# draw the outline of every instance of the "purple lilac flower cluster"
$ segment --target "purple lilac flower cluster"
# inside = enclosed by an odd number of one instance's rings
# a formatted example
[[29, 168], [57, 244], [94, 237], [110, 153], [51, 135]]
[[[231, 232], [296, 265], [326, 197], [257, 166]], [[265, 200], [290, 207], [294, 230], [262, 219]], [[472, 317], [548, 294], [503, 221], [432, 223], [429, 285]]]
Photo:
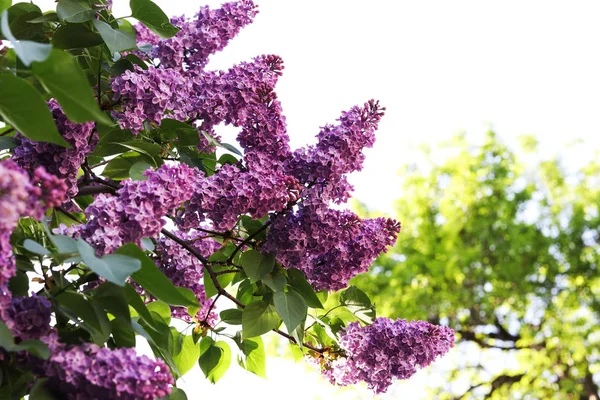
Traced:
[[81, 400], [100, 399], [140, 400], [153, 400], [170, 394], [174, 380], [163, 360], [153, 360], [145, 356], [138, 356], [133, 348], [121, 348], [112, 350], [88, 343], [78, 346], [69, 346], [59, 343], [54, 333], [44, 339], [47, 343], [51, 351], [51, 357], [46, 361], [37, 361], [33, 367], [40, 376], [49, 378], [48, 384], [53, 393], [58, 393], [65, 399]]
[[12, 232], [17, 225], [19, 218], [23, 216], [30, 216], [38, 219], [42, 217], [47, 208], [61, 204], [66, 198], [65, 194], [66, 186], [63, 181], [45, 171], [43, 167], [36, 168], [33, 172], [32, 180], [29, 175], [12, 160], [0, 161], [0, 290], [5, 287], [10, 277], [14, 276], [14, 262], [12, 254], [12, 249], [9, 239]]
[[[201, 307], [196, 316], [200, 320], [205, 320], [213, 326], [216, 321], [216, 315], [214, 312], [208, 315], [211, 307], [211, 302], [206, 300], [206, 295], [203, 284], [204, 268], [201, 262], [178, 244], [169, 238], [161, 237], [158, 241], [155, 251], [159, 256], [157, 263], [173, 284], [179, 287], [184, 287], [191, 290], [195, 295], [199, 302]], [[207, 237], [204, 233], [196, 231], [192, 231], [188, 233], [177, 231], [171, 232], [178, 237], [191, 243], [194, 248], [204, 257], [208, 257], [222, 246], [214, 240]], [[172, 313], [174, 316], [188, 320], [190, 318], [185, 309], [180, 307], [172, 307]]]
[[[43, 167], [37, 167], [34, 171], [31, 180], [28, 173], [11, 160], [0, 161], [0, 318], [7, 323], [10, 327], [14, 327], [13, 320], [18, 315], [26, 319], [25, 315], [18, 312], [7, 315], [12, 306], [18, 307], [18, 301], [13, 305], [10, 300], [11, 296], [8, 286], [8, 280], [16, 274], [16, 268], [10, 241], [10, 235], [17, 225], [20, 217], [29, 216], [40, 219], [48, 208], [61, 204], [66, 200], [66, 193], [67, 187], [64, 181], [51, 174], [47, 173]], [[27, 335], [27, 325], [20, 328]], [[38, 325], [32, 324], [33, 332], [37, 329]], [[14, 308], [13, 310], [25, 310], [22, 308]]]
[[122, 129], [130, 129], [135, 135], [143, 130], [145, 121], [160, 125], [161, 120], [169, 113], [169, 117], [183, 122], [194, 109], [194, 103], [189, 101], [193, 90], [191, 81], [178, 71], [170, 69], [155, 68], [151, 66], [146, 70], [136, 65], [134, 71], [125, 71], [122, 75], [115, 78], [112, 83], [113, 100], [121, 100], [121, 111], [113, 111], [113, 115], [117, 120]]
[[162, 40], [139, 23], [136, 27], [138, 43], [148, 43], [155, 46], [151, 54], [153, 58], [158, 58], [162, 67], [178, 70], [201, 70], [206, 66], [209, 56], [223, 49], [232, 38], [236, 36], [243, 27], [251, 23], [257, 12], [256, 7], [252, 1], [247, 0], [222, 4], [220, 9], [211, 9], [207, 6], [202, 7], [193, 19], [187, 20], [183, 17], [171, 18], [171, 23], [181, 28], [180, 32], [171, 38]]
[[78, 124], [69, 121], [56, 101], [53, 99], [47, 102], [58, 130], [65, 140], [70, 144], [72, 148], [67, 148], [49, 143], [32, 141], [20, 135], [16, 135], [20, 141], [19, 145], [13, 151], [12, 159], [23, 168], [32, 173], [39, 166], [43, 166], [50, 173], [65, 180], [68, 188], [67, 194], [72, 197], [78, 194], [77, 179], [77, 174], [87, 154], [93, 151], [98, 141], [98, 136], [93, 122]]
[[11, 330], [14, 336], [22, 340], [35, 339], [46, 336], [50, 333], [51, 309], [51, 303], [45, 298], [34, 294], [29, 297], [17, 297], [12, 299], [10, 305], [3, 314], [3, 320]]
[[182, 228], [192, 228], [209, 219], [216, 229], [223, 231], [231, 230], [237, 222], [240, 215], [250, 214], [254, 218], [260, 218], [272, 211], [279, 211], [285, 208], [288, 203], [296, 199], [299, 188], [293, 178], [275, 174], [257, 173], [253, 171], [244, 172], [234, 165], [225, 165], [216, 173], [205, 179], [195, 188], [195, 192], [185, 209], [185, 213], [179, 216], [178, 223]]
[[263, 246], [263, 251], [276, 254], [278, 260], [282, 265], [301, 269], [314, 287], [318, 290], [339, 290], [347, 287], [349, 280], [360, 273], [366, 272], [374, 259], [389, 246], [393, 244], [401, 225], [393, 220], [384, 218], [370, 219], [361, 219], [352, 212], [328, 209], [315, 210], [307, 207], [295, 212], [290, 212], [273, 217], [266, 243]]
[[333, 357], [323, 361], [322, 374], [334, 384], [345, 386], [363, 381], [367, 383], [369, 388], [378, 393], [384, 393], [392, 382], [392, 378], [403, 379], [409, 379], [418, 369], [430, 365], [436, 358], [445, 354], [454, 346], [454, 331], [447, 327], [433, 325], [423, 321], [408, 321], [401, 319], [395, 321], [385, 318], [377, 318], [371, 325], [363, 327], [357, 322], [350, 323], [341, 335], [340, 345], [346, 355], [340, 358]]
[[117, 191], [115, 196], [99, 194], [91, 205], [85, 209], [88, 220], [86, 224], [72, 226], [68, 228], [61, 224], [60, 232], [73, 236], [79, 236], [95, 247], [97, 254], [104, 254], [111, 253], [123, 244], [131, 242], [140, 245], [142, 237], [156, 237], [166, 222], [163, 219], [167, 214], [177, 208], [184, 202], [190, 199], [202, 176], [201, 172], [184, 164], [179, 164], [172, 166], [166, 164], [154, 171], [143, 172], [147, 179], [142, 181], [127, 180], [122, 182], [122, 187]]

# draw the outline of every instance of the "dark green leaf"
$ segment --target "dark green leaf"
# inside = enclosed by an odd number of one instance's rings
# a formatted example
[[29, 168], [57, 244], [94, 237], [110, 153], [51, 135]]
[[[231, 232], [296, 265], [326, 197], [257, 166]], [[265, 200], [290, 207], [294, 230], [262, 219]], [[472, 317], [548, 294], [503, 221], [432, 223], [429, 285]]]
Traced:
[[46, 359], [49, 357], [50, 353], [48, 347], [42, 342], [38, 340], [25, 340], [17, 345], [14, 343], [14, 339], [11, 332], [4, 322], [0, 320], [0, 347], [1, 347], [10, 352], [27, 351], [41, 358]]
[[130, 275], [142, 268], [142, 264], [140, 260], [136, 258], [121, 254], [109, 254], [100, 258], [95, 255], [95, 249], [81, 238], [77, 242], [77, 247], [83, 261], [89, 268], [100, 276], [120, 286], [124, 286], [127, 279]]
[[39, 24], [47, 22], [58, 22], [58, 17], [56, 12], [51, 11], [45, 13], [40, 17], [38, 17], [28, 21], [26, 22], [33, 24]]
[[86, 48], [99, 45], [103, 43], [102, 37], [98, 33], [91, 30], [90, 29], [87, 24], [66, 24], [60, 26], [54, 33], [52, 37], [52, 44], [55, 48], [62, 49]]
[[30, 239], [26, 239], [23, 243], [23, 247], [30, 252], [40, 255], [48, 255], [52, 253], [44, 247], [38, 243]]
[[90, 121], [100, 122], [109, 125], [113, 124], [110, 120], [100, 109], [93, 96], [91, 87], [85, 75], [74, 57], [67, 52], [54, 49], [45, 61], [37, 63], [33, 63], [32, 69], [35, 75], [46, 89], [59, 103], [67, 116], [71, 121], [79, 123]]
[[49, 389], [47, 388], [46, 383], [48, 382], [48, 378], [37, 379], [29, 395], [29, 400], [59, 400], [59, 398], [55, 397]]
[[15, 275], [9, 280], [8, 287], [13, 296], [28, 296], [29, 284], [29, 280], [26, 273], [22, 271], [17, 270]]
[[242, 311], [238, 309], [229, 309], [221, 311], [220, 315], [220, 319], [224, 322], [231, 325], [241, 325], [242, 323]]
[[240, 263], [252, 283], [256, 282], [260, 280], [271, 272], [275, 264], [275, 259], [273, 255], [262, 255], [258, 250], [250, 250], [243, 253], [240, 259]]
[[106, 314], [96, 302], [92, 299], [87, 299], [84, 295], [70, 291], [66, 291], [54, 296], [61, 307], [61, 311], [67, 315], [70, 319], [79, 324], [92, 335], [95, 343], [100, 345], [106, 342], [111, 332], [110, 322]]
[[[17, 3], [7, 9], [11, 34], [18, 40], [30, 40], [36, 42], [45, 42], [46, 40], [45, 34], [42, 25], [28, 22], [42, 16], [41, 9], [32, 3], [20, 2], [22, 3]], [[12, 40], [8, 36], [4, 35], [3, 39]]]
[[291, 286], [300, 293], [305, 300], [308, 306], [312, 308], [323, 308], [322, 304], [311, 285], [309, 284], [304, 275], [300, 270], [293, 268], [287, 269], [287, 271]]
[[179, 145], [184, 146], [198, 146], [200, 139], [199, 134], [197, 129], [192, 126], [176, 120], [170, 119], [163, 119], [161, 122], [160, 131], [172, 132], [176, 134], [178, 138]]
[[144, 302], [135, 289], [130, 284], [126, 284], [124, 293], [128, 303], [138, 314], [151, 328], [156, 329], [156, 323], [152, 316], [146, 307]]
[[120, 30], [125, 32], [129, 34], [135, 38], [137, 35], [137, 33], [133, 25], [128, 20], [124, 19], [118, 19], [117, 21], [119, 29]]
[[117, 128], [106, 130], [101, 126], [99, 129], [100, 140], [94, 151], [89, 155], [94, 156], [104, 157], [116, 154], [120, 154], [126, 151], [123, 146], [119, 145], [120, 142], [127, 142], [133, 139], [133, 136], [130, 131]]
[[2, 91], [2, 96], [0, 96], [0, 113], [6, 122], [13, 126], [19, 132], [30, 139], [36, 141], [54, 143], [66, 147], [70, 147], [58, 132], [55, 125], [51, 114], [43, 98], [33, 86], [27, 82], [8, 73], [0, 74], [0, 87]]
[[186, 393], [183, 390], [179, 388], [173, 387], [171, 393], [168, 398], [168, 400], [188, 400]]
[[275, 292], [283, 291], [288, 281], [279, 268], [277, 268], [271, 273], [262, 278], [262, 282], [268, 286], [272, 290]]
[[118, 348], [128, 348], [135, 347], [136, 343], [135, 333], [132, 328], [130, 320], [125, 320], [118, 318], [111, 320], [112, 336], [115, 343]]
[[185, 375], [196, 363], [198, 361], [200, 354], [200, 348], [199, 343], [194, 343], [193, 336], [183, 336], [183, 339], [180, 351], [174, 354], [173, 358], [181, 376]]
[[376, 317], [375, 309], [366, 293], [355, 286], [351, 286], [340, 293], [340, 304], [344, 305], [350, 311], [358, 317], [366, 322], [371, 322]]
[[0, 151], [3, 150], [12, 149], [18, 146], [20, 142], [16, 139], [12, 137], [8, 137], [0, 136]]
[[138, 246], [130, 243], [125, 245], [118, 249], [115, 253], [129, 256], [138, 260], [141, 262], [141, 269], [132, 275], [132, 279], [155, 297], [170, 305], [189, 307], [187, 306], [199, 307], [198, 301], [191, 301], [187, 296], [183, 295], [163, 273], [156, 265], [153, 260], [148, 257]]
[[[9, 26], [9, 10], [2, 13], [0, 24], [0, 30], [5, 38], [11, 42], [16, 53], [25, 66], [29, 66], [33, 61], [43, 61], [48, 57], [51, 51], [51, 46], [48, 44], [40, 43], [28, 40], [23, 40], [25, 37], [21, 31], [10, 32], [15, 29], [16, 20]], [[39, 25], [26, 23], [26, 21], [21, 21], [25, 26], [23, 32], [30, 27], [34, 29], [42, 28]], [[31, 18], [42, 14], [32, 13], [34, 14], [27, 14], [23, 17], [29, 19]]]
[[92, 10], [88, 2], [84, 1], [76, 0], [59, 0], [57, 7], [57, 15], [61, 21], [66, 21], [72, 23], [80, 23], [88, 21], [92, 19], [97, 11]]
[[110, 25], [102, 21], [93, 19], [93, 24], [101, 36], [108, 47], [110, 52], [114, 54], [123, 51], [132, 49], [136, 47], [136, 42], [134, 37], [123, 31], [113, 29]]
[[292, 333], [306, 317], [307, 313], [307, 306], [302, 296], [293, 290], [288, 292], [276, 292], [273, 297], [275, 308], [285, 324], [289, 333]]
[[246, 306], [242, 313], [242, 337], [245, 339], [262, 335], [279, 326], [280, 319], [274, 307], [262, 300], [256, 300]]
[[201, 354], [199, 360], [199, 364], [201, 369], [210, 382], [214, 384], [223, 376], [229, 367], [231, 362], [231, 351], [228, 344], [223, 341], [215, 342], [207, 336], [200, 342]]
[[130, 0], [130, 7], [132, 12], [132, 16], [137, 19], [162, 38], [168, 38], [174, 36], [180, 29], [171, 24], [169, 19], [165, 13], [153, 2], [150, 0]]
[[109, 312], [116, 317], [128, 321], [130, 318], [130, 313], [128, 303], [125, 294], [125, 288], [106, 281], [97, 288], [94, 298], [103, 306], [105, 310]]
[[162, 161], [158, 155], [161, 149], [159, 145], [157, 144], [135, 140], [134, 141], [124, 142], [115, 143], [127, 149], [132, 150], [141, 154], [145, 156], [147, 161], [154, 164], [155, 166], [159, 166], [162, 162]]

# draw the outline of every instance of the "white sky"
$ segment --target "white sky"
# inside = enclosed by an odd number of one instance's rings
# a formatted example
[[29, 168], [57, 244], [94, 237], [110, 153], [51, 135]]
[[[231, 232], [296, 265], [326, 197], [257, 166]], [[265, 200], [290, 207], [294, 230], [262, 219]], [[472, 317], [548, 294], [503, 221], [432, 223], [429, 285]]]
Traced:
[[[227, 68], [233, 64], [266, 53], [280, 54], [287, 65], [277, 90], [286, 115], [293, 148], [312, 142], [321, 125], [336, 120], [341, 111], [372, 98], [378, 99], [389, 109], [381, 124], [375, 148], [369, 152], [364, 170], [350, 179], [356, 186], [355, 197], [378, 209], [391, 210], [394, 199], [400, 196], [396, 171], [403, 162], [416, 160], [415, 144], [433, 144], [448, 139], [458, 130], [465, 130], [473, 141], [481, 140], [489, 123], [502, 138], [512, 144], [517, 136], [524, 133], [537, 135], [543, 154], [553, 154], [578, 137], [587, 143], [571, 149], [566, 161], [573, 166], [580, 160], [593, 157], [592, 150], [600, 148], [598, 112], [600, 108], [600, 23], [600, 1], [477, 1], [305, 0], [254, 0], [260, 7], [259, 16], [224, 51], [213, 58], [208, 68]], [[253, 398], [277, 398], [276, 391], [289, 398], [311, 398], [308, 392], [324, 390], [322, 386], [312, 386], [312, 375], [298, 387], [296, 370], [269, 359], [271, 379], [268, 383], [256, 378], [254, 389], [238, 384], [238, 375], [224, 378], [223, 384], [208, 390], [198, 371], [186, 376], [187, 385], [205, 388], [189, 399], [212, 393], [228, 398], [242, 389]], [[158, 4], [170, 15], [193, 14], [201, 4], [219, 5], [222, 1], [158, 0]], [[424, 377], [397, 388], [393, 398], [419, 398], [428, 378]], [[115, 15], [129, 15], [126, 1], [115, 0]], [[33, 1], [45, 10], [54, 8], [55, 2], [48, 0]], [[363, 390], [343, 398], [367, 398]], [[327, 390], [323, 398], [333, 397]]]

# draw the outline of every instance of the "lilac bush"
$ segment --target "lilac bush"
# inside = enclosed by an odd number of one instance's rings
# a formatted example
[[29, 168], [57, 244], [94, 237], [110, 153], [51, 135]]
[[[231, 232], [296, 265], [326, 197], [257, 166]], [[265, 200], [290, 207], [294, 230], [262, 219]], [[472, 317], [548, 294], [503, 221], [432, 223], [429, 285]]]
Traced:
[[[343, 112], [337, 123], [320, 128], [315, 145], [291, 150], [283, 109], [275, 90], [285, 65], [278, 55], [261, 55], [223, 71], [208, 70], [210, 56], [224, 48], [257, 14], [257, 6], [249, 0], [227, 3], [217, 9], [202, 7], [194, 18], [167, 18], [151, 0], [132, 0], [132, 17], [139, 21], [134, 30], [111, 14], [112, 1], [102, 0], [93, 6], [82, 0], [58, 3], [58, 20], [14, 21], [24, 7], [37, 16], [33, 7], [16, 4], [9, 9], [9, 29], [23, 23], [32, 37], [17, 29], [20, 41], [51, 36], [52, 45], [37, 43], [52, 54], [46, 59], [28, 58], [26, 45], [0, 51], [0, 83], [8, 89], [20, 88], [28, 103], [0, 109], [0, 114], [8, 126], [0, 132], [0, 324], [2, 335], [0, 391], [16, 398], [45, 391], [60, 399], [154, 399], [181, 396], [173, 384], [197, 362], [211, 383], [220, 380], [231, 361], [230, 343], [238, 346], [238, 363], [252, 373], [265, 376], [263, 334], [274, 331], [319, 361], [323, 375], [336, 385], [364, 382], [377, 393], [386, 391], [394, 378], [406, 379], [453, 347], [453, 330], [420, 321], [380, 319], [366, 294], [350, 284], [351, 279], [367, 271], [376, 258], [395, 242], [401, 223], [387, 218], [364, 219], [343, 207], [353, 191], [346, 176], [362, 169], [365, 148], [373, 147], [376, 129], [385, 109], [374, 99]], [[217, 133], [219, 124], [238, 128], [237, 145], [222, 143]], [[136, 334], [148, 342], [155, 358], [135, 354]], [[15, 75], [16, 57], [30, 76], [29, 81]]]

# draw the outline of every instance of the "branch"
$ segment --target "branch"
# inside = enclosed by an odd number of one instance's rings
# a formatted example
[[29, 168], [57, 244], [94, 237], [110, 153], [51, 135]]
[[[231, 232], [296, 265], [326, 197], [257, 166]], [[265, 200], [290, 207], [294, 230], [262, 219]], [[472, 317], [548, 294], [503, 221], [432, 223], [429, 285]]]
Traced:
[[109, 186], [105, 185], [106, 186], [84, 186], [79, 188], [78, 196], [89, 195], [93, 195], [103, 193], [105, 193], [114, 194], [116, 190]]
[[[227, 292], [220, 284], [217, 279], [217, 273], [213, 270], [209, 261], [205, 257], [201, 255], [199, 251], [193, 247], [188, 243], [165, 229], [161, 229], [161, 233], [180, 245], [201, 262], [204, 266], [210, 277], [213, 284], [217, 290], [218, 295], [226, 297], [243, 310], [246, 305]], [[273, 329], [273, 331], [286, 338], [296, 344], [298, 344], [296, 340], [291, 336], [278, 329]], [[323, 353], [324, 349], [317, 348], [307, 343], [303, 343], [303, 346], [318, 353]]]
[[250, 235], [243, 241], [239, 244], [229, 257], [227, 260], [228, 263], [231, 263], [236, 254], [245, 246], [250, 243], [250, 241], [260, 234], [262, 232], [267, 229], [271, 222], [272, 221], [267, 221], [263, 226], [256, 231]]

